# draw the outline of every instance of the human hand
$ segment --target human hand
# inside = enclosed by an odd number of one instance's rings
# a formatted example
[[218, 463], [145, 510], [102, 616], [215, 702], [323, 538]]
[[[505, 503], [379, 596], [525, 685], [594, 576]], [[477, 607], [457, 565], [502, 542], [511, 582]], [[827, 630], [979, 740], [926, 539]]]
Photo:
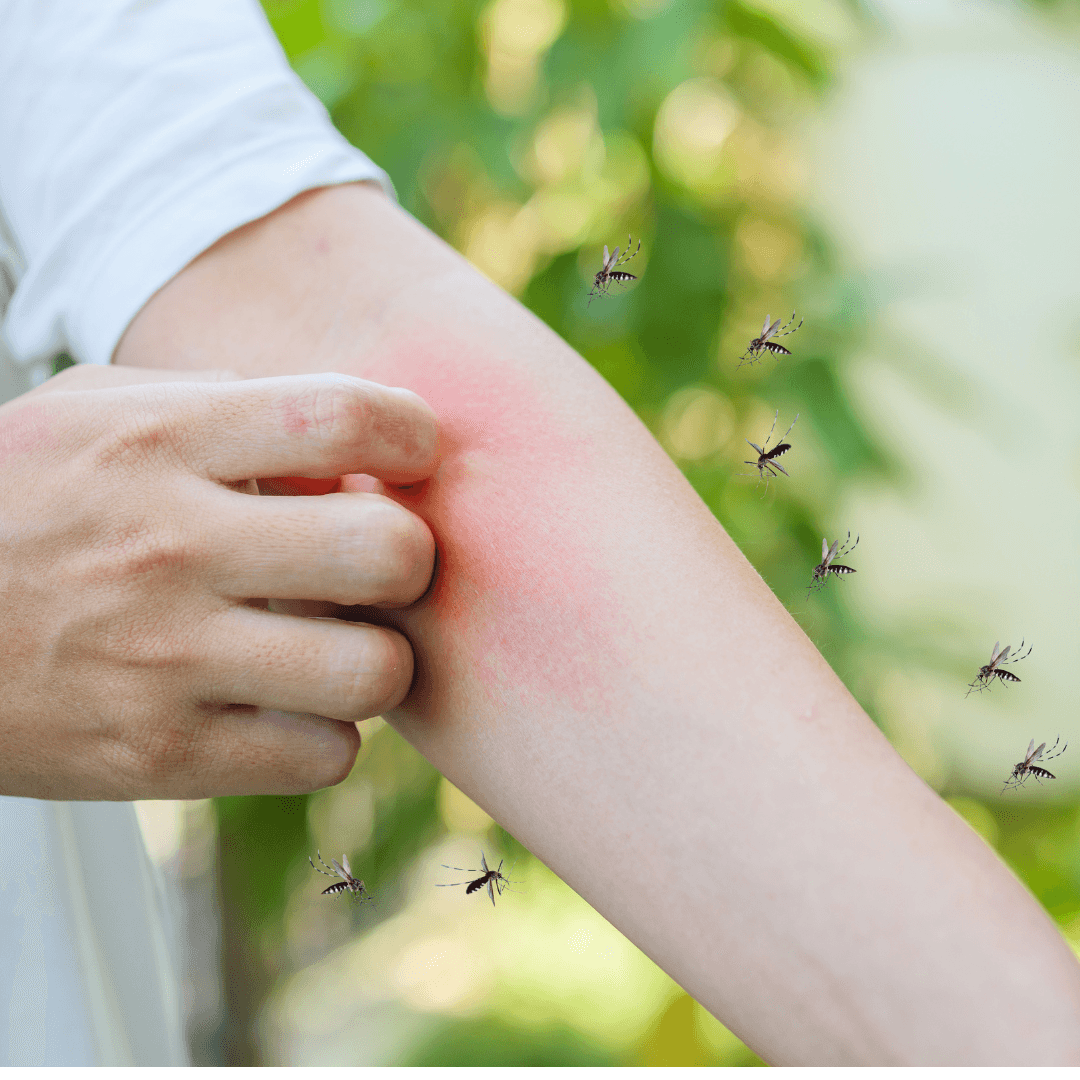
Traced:
[[307, 792], [339, 781], [348, 773], [360, 741], [354, 722], [394, 707], [408, 692], [413, 672], [412, 648], [394, 629], [270, 612], [266, 598], [389, 607], [405, 607], [424, 594], [433, 571], [434, 541], [422, 519], [376, 493], [341, 493], [284, 499], [255, 497], [254, 478], [307, 476], [331, 486], [342, 474], [365, 473], [395, 484], [422, 481], [433, 471], [436, 437], [435, 415], [416, 394], [336, 374], [233, 381], [224, 372], [173, 372], [79, 364], [0, 408], [0, 440], [7, 472], [0, 494], [0, 660], [5, 692], [0, 708], [0, 794], [59, 799], [191, 798], [227, 794]]

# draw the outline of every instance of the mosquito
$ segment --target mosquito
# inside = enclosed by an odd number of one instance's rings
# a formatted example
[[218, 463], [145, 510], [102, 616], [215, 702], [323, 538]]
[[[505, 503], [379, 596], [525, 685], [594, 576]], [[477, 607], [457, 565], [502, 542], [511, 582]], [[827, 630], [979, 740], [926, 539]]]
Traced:
[[604, 247], [602, 268], [595, 276], [593, 287], [589, 294], [589, 301], [586, 307], [591, 306], [591, 301], [594, 296], [607, 296], [612, 282], [621, 283], [637, 280], [636, 276], [624, 271], [619, 271], [617, 267], [630, 261], [640, 251], [641, 239], [633, 253], [629, 253], [629, 247], [632, 242], [632, 236], [628, 236], [628, 244], [625, 253], [620, 257], [620, 248], [616, 247], [610, 255], [607, 246]]
[[321, 852], [317, 851], [318, 858], [325, 870], [319, 869], [309, 857], [309, 862], [315, 870], [325, 876], [338, 877], [342, 879], [323, 890], [323, 895], [334, 895], [347, 890], [354, 899], [362, 903], [365, 899], [374, 900], [367, 892], [364, 882], [355, 878], [352, 874], [347, 854], [343, 854], [340, 865], [335, 859], [331, 859], [332, 868], [321, 859]]
[[1010, 787], [1017, 788], [1023, 785], [1029, 776], [1033, 776], [1040, 785], [1043, 779], [1055, 779], [1056, 777], [1046, 769], [1034, 764], [1037, 760], [1047, 761], [1062, 754], [1067, 748], [1067, 742], [1060, 750], [1056, 750], [1060, 739], [1060, 735], [1051, 750], [1044, 754], [1045, 742], [1035, 748], [1033, 738], [1030, 743], [1024, 760], [1016, 764], [1010, 776], [1005, 782], [1002, 793]]
[[824, 583], [830, 573], [838, 575], [857, 572], [853, 568], [835, 563], [837, 557], [843, 557], [850, 554], [860, 541], [858, 535], [854, 544], [850, 544], [850, 531], [848, 531], [844, 546], [840, 547], [839, 540], [834, 541], [830, 547], [826, 537], [822, 540], [822, 561], [814, 568], [812, 582], [808, 592], [808, 598], [815, 588]]
[[767, 315], [760, 336], [752, 340], [742, 358], [739, 367], [756, 362], [766, 350], [775, 354], [791, 355], [790, 350], [771, 339], [792, 334], [802, 327], [804, 320], [800, 320], [799, 324], [792, 329], [788, 329], [794, 321], [795, 313], [793, 312], [791, 319], [781, 327], [782, 319], [778, 319], [770, 324], [771, 315]]
[[488, 867], [485, 856], [482, 852], [481, 859], [482, 871], [471, 869], [453, 867], [442, 864], [445, 868], [457, 870], [465, 873], [482, 875], [472, 880], [455, 883], [439, 883], [437, 887], [453, 887], [467, 884], [466, 894], [470, 894], [482, 888], [486, 885], [489, 896], [494, 907], [495, 901], [495, 889], [501, 895], [504, 889], [508, 888], [511, 883], [501, 872], [504, 860], [500, 860], [498, 869], [493, 870]]
[[968, 692], [965, 697], [974, 691], [981, 691], [990, 688], [995, 677], [1002, 682], [1021, 682], [1020, 678], [1010, 671], [1005, 670], [1004, 665], [1009, 664], [1014, 664], [1026, 658], [1031, 652], [1033, 647], [1029, 647], [1026, 653], [1020, 654], [1024, 644], [1023, 640], [1015, 655], [1009, 660], [1011, 647], [1007, 645], [1003, 650], [1000, 646], [1000, 642], [996, 642], [989, 663], [981, 667], [975, 679], [969, 686]]
[[764, 442], [763, 446], [759, 446], [747, 439], [748, 444], [758, 453], [758, 461], [743, 461], [756, 467], [759, 473], [759, 482], [764, 476], [767, 490], [769, 478], [778, 474], [789, 475], [783, 467], [775, 460], [791, 449], [791, 445], [784, 441], [798, 420], [798, 414], [778, 443], [771, 449], [766, 449], [774, 431], [778, 416], [777, 409], [769, 435]]

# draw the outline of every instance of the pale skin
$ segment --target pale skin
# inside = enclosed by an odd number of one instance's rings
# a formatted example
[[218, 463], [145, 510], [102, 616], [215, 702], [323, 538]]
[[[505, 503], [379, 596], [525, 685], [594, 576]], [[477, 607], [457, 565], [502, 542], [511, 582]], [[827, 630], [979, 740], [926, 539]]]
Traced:
[[[345, 477], [345, 492], [379, 492], [427, 522], [439, 548], [440, 569], [430, 594], [403, 611], [331, 607], [341, 596], [308, 590], [308, 614], [345, 614], [399, 628], [414, 648], [416, 675], [406, 698], [384, 714], [407, 739], [761, 1055], [775, 1064], [1080, 1064], [1080, 970], [1051, 921], [991, 850], [900, 760], [632, 412], [569, 346], [368, 185], [311, 192], [218, 243], [165, 286], [133, 321], [114, 358], [118, 364], [183, 371], [227, 365], [248, 378], [334, 371], [416, 391], [439, 419], [440, 445], [431, 478], [404, 490], [356, 475]], [[216, 553], [234, 567], [240, 539]], [[303, 671], [283, 666], [282, 680], [303, 681]], [[259, 414], [236, 420], [258, 428]], [[258, 729], [262, 713], [243, 718]]]
[[0, 794], [60, 799], [184, 798], [222, 793], [303, 792], [347, 776], [360, 742], [354, 721], [399, 704], [413, 681], [412, 652], [406, 639], [394, 629], [296, 618], [268, 610], [267, 598], [309, 595], [388, 608], [410, 605], [426, 590], [432, 573], [435, 542], [421, 518], [380, 495], [359, 493], [288, 499], [261, 498], [251, 478], [299, 471], [328, 478], [361, 465], [391, 482], [411, 482], [431, 474], [437, 421], [417, 395], [336, 374], [242, 381], [226, 372], [163, 372], [83, 365], [0, 407], [0, 447], [6, 468], [0, 498], [4, 553], [0, 598], [4, 693], [0, 717]]

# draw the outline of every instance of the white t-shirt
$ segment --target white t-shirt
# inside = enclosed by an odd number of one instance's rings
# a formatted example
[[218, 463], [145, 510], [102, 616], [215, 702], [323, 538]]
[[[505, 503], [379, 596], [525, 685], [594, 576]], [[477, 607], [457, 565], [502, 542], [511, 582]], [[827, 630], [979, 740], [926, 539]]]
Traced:
[[[358, 180], [390, 181], [334, 130], [323, 107], [292, 72], [256, 0], [0, 0], [0, 390], [0, 401], [9, 399], [47, 378], [50, 358], [63, 349], [82, 362], [108, 363], [124, 329], [147, 300], [191, 260], [230, 230], [263, 216], [305, 189]], [[0, 1065], [184, 1064], [186, 1060], [161, 884], [143, 849], [133, 807], [122, 803], [56, 803], [0, 796]]]

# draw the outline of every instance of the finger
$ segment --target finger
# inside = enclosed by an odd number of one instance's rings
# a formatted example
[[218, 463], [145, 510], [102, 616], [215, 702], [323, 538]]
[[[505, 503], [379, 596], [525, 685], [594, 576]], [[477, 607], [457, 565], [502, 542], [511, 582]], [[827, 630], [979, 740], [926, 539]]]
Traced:
[[206, 653], [197, 697], [208, 706], [235, 703], [288, 712], [310, 713], [342, 721], [356, 721], [375, 716], [401, 703], [411, 686], [414, 659], [407, 639], [392, 629], [325, 619], [303, 619], [239, 605], [223, 613], [207, 627], [203, 637]]
[[299, 496], [285, 499], [253, 498], [222, 490], [214, 495], [200, 547], [204, 552], [204, 574], [222, 597], [239, 598], [255, 596], [278, 600], [313, 600], [345, 605], [408, 606], [427, 590], [434, 569], [435, 541], [426, 523], [414, 513], [382, 495], [333, 493], [323, 496]]
[[[289, 477], [328, 478], [361, 471], [393, 482], [408, 483], [427, 478], [434, 469], [437, 427], [434, 413], [421, 398], [407, 390], [391, 388], [337, 373], [257, 379], [214, 385], [154, 387], [139, 388], [169, 434], [185, 432], [184, 453], [189, 464], [204, 475], [226, 482], [253, 477]], [[134, 421], [145, 428], [145, 417]]]
[[176, 794], [162, 793], [158, 798], [266, 794], [288, 795], [311, 792], [342, 782], [352, 769], [361, 740], [356, 726], [322, 716], [255, 709], [229, 709], [214, 713], [211, 723], [200, 726], [190, 750], [190, 759], [198, 770], [200, 792], [192, 793], [190, 776], [178, 777]]

